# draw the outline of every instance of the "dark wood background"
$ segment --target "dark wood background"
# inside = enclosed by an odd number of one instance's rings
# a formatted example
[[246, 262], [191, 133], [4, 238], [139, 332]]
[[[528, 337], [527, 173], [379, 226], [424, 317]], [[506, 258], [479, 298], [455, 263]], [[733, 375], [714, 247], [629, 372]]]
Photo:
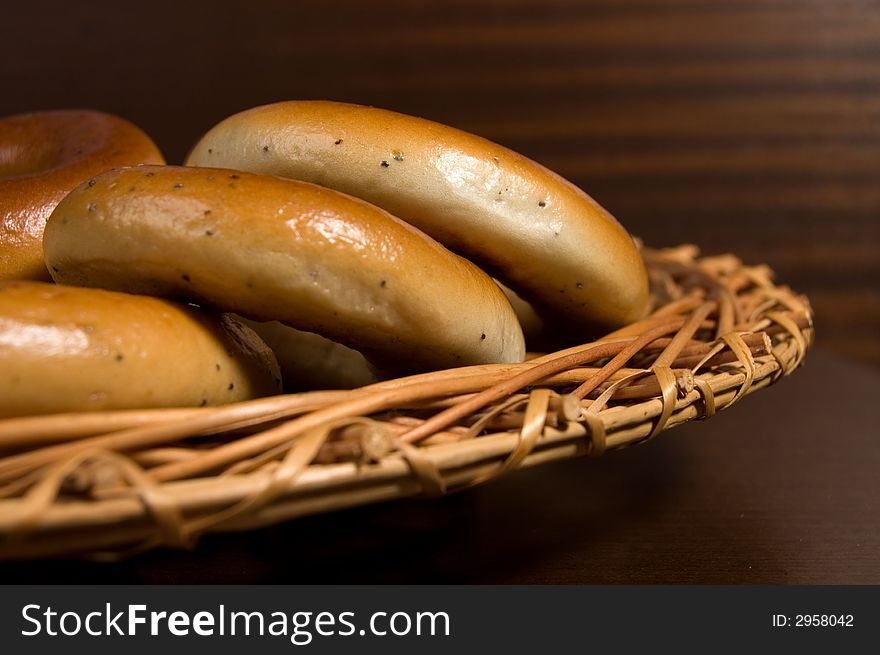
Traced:
[[809, 295], [817, 311], [818, 345], [804, 371], [705, 424], [690, 425], [645, 446], [591, 462], [578, 461], [543, 467], [443, 501], [398, 503], [309, 519], [252, 534], [209, 538], [194, 556], [157, 553], [114, 568], [54, 563], [3, 567], [0, 577], [10, 581], [270, 582], [880, 582], [880, 458], [875, 419], [880, 357], [880, 3], [875, 0], [541, 0], [333, 1], [63, 2], [8, 2], [0, 15], [0, 115], [45, 108], [93, 107], [124, 115], [149, 132], [174, 164], [206, 129], [233, 112], [262, 103], [292, 98], [324, 98], [378, 105], [454, 124], [523, 152], [581, 185], [651, 245], [696, 242], [708, 252], [734, 251], [750, 262], [771, 263], [781, 279]]
[[6, 2], [0, 24], [0, 115], [45, 108], [94, 107], [121, 114], [151, 133], [171, 163], [179, 163], [200, 134], [225, 116], [253, 105], [284, 99], [323, 98], [379, 105], [449, 123], [517, 149], [573, 180], [605, 205], [632, 231], [656, 246], [695, 242], [708, 252], [735, 251], [750, 261], [771, 263], [782, 279], [809, 294], [817, 312], [819, 344], [880, 366], [880, 4], [875, 0], [510, 0], [362, 1], [76, 2]]

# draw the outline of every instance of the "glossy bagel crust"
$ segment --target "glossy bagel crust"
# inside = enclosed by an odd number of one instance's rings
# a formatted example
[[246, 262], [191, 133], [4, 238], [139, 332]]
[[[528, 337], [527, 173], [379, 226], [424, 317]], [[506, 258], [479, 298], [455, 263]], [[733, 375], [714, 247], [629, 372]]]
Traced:
[[75, 190], [58, 205], [47, 225], [44, 242], [46, 260], [56, 281], [83, 286], [96, 286], [187, 300], [261, 321], [277, 320], [298, 329], [317, 333], [362, 352], [371, 362], [404, 370], [439, 368], [478, 363], [521, 361], [524, 356], [524, 338], [511, 306], [496, 284], [475, 265], [457, 256], [410, 225], [361, 200], [313, 184], [228, 170], [175, 167], [137, 167], [112, 171]]
[[250, 330], [228, 316], [212, 315], [164, 300], [96, 289], [79, 288], [32, 281], [0, 281], [0, 418], [71, 411], [215, 405], [276, 393], [280, 390], [279, 368], [267, 346]]
[[161, 153], [147, 135], [126, 120], [102, 112], [86, 110], [63, 110], [23, 114], [0, 119], [0, 279], [23, 279], [50, 280], [43, 262], [42, 233], [48, 216], [60, 200], [77, 185], [104, 171], [121, 166], [164, 163]]
[[290, 101], [255, 108], [232, 116], [211, 129], [190, 152], [188, 165], [226, 167], [308, 181], [360, 197], [413, 224], [453, 250], [473, 260], [531, 302], [549, 309], [562, 316], [598, 328], [611, 328], [641, 318], [648, 308], [648, 288], [645, 268], [633, 240], [614, 218], [581, 190], [539, 164], [483, 138], [430, 121], [376, 108], [322, 101]]

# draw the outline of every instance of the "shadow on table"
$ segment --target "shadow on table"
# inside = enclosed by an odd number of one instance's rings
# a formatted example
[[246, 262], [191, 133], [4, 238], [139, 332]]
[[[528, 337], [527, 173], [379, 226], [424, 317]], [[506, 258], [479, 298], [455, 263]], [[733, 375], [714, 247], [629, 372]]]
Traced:
[[[614, 545], [623, 524], [635, 521], [668, 502], [675, 493], [677, 476], [687, 457], [686, 449], [644, 447], [623, 453], [612, 453], [602, 460], [576, 459], [517, 472], [485, 486], [443, 498], [402, 500], [306, 518], [247, 533], [218, 534], [204, 537], [194, 552], [155, 551], [115, 564], [75, 561], [25, 562], [0, 566], [0, 576], [7, 583], [404, 583], [436, 583], [518, 581], [559, 581], [556, 560], [570, 550]], [[585, 579], [592, 577], [589, 570], [580, 572]]]

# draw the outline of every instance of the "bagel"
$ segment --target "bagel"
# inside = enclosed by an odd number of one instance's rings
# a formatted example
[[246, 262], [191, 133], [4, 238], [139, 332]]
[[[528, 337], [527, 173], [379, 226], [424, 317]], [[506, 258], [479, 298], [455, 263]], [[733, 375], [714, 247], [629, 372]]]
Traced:
[[276, 175], [311, 182], [365, 199], [423, 230], [452, 250], [471, 259], [534, 304], [580, 324], [606, 330], [640, 319], [648, 308], [647, 272], [632, 238], [609, 213], [578, 188], [537, 163], [485, 139], [433, 122], [377, 108], [323, 101], [291, 101], [254, 108], [229, 117], [210, 130], [194, 147], [185, 163], [194, 166], [213, 166]]
[[165, 162], [154, 143], [140, 130], [129, 122], [115, 116], [96, 111], [80, 110], [65, 110], [23, 114], [0, 119], [0, 279], [21, 279], [50, 280], [43, 262], [42, 235], [46, 220], [56, 205], [69, 191], [97, 174], [116, 167], [140, 164], [161, 164]]
[[526, 340], [527, 347], [531, 348], [532, 343], [536, 343], [540, 338], [545, 328], [544, 321], [531, 304], [520, 297], [512, 290], [496, 280], [496, 282], [500, 287], [513, 308], [522, 329]]
[[412, 226], [363, 201], [308, 183], [226, 170], [177, 167], [138, 167], [111, 171], [76, 189], [60, 203], [48, 221], [44, 241], [45, 258], [56, 281], [72, 285], [94, 286], [186, 300], [261, 321], [277, 320], [298, 329], [317, 333], [360, 351], [381, 369], [420, 370], [472, 364], [521, 361], [525, 353], [523, 335], [512, 308], [498, 286], [481, 269], [450, 252]]
[[271, 352], [253, 332], [227, 316], [215, 316], [163, 300], [96, 289], [87, 289], [30, 281], [0, 281], [0, 418], [72, 411], [216, 405], [279, 392], [280, 384], [278, 367]]
[[353, 389], [379, 381], [379, 375], [361, 353], [316, 334], [294, 329], [277, 321], [263, 322], [252, 321], [243, 317], [238, 317], [242, 322], [253, 330], [273, 351], [279, 363], [286, 391], [293, 392], [322, 389]]
[[[320, 389], [352, 389], [377, 382], [384, 376], [357, 351], [313, 333], [297, 330], [276, 321], [266, 322], [252, 321], [243, 317], [237, 317], [252, 330], [275, 352], [281, 370], [285, 390], [292, 392]], [[500, 285], [515, 313], [523, 331], [527, 347], [532, 339], [539, 340], [543, 326], [540, 319], [529, 305], [504, 286]]]

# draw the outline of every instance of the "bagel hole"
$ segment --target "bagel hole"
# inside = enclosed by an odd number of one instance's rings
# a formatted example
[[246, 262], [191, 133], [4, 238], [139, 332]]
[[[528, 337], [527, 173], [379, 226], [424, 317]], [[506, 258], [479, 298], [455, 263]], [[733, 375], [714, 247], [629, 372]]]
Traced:
[[42, 144], [4, 143], [0, 145], [0, 178], [24, 176], [50, 170], [64, 163], [64, 155], [47, 142]]

